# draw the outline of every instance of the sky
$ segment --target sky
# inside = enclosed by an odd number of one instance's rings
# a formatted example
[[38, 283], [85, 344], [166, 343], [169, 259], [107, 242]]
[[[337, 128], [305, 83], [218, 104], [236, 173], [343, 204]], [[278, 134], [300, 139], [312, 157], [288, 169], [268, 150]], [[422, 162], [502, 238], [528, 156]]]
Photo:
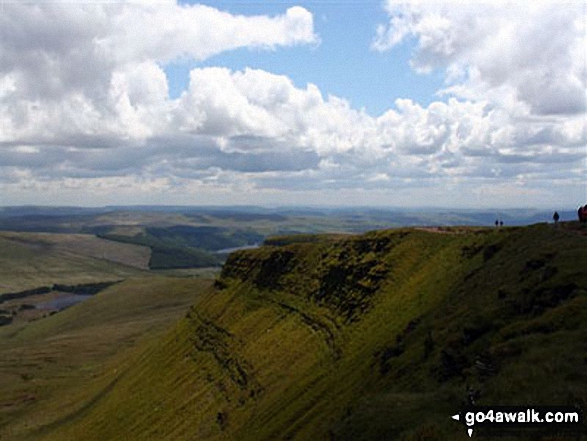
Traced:
[[571, 209], [587, 201], [587, 0], [551, 1], [364, 1], [352, 0], [280, 1], [244, 0], [197, 2], [172, 0], [26, 1], [0, 0], [0, 205], [275, 205], [482, 208], [538, 208]]

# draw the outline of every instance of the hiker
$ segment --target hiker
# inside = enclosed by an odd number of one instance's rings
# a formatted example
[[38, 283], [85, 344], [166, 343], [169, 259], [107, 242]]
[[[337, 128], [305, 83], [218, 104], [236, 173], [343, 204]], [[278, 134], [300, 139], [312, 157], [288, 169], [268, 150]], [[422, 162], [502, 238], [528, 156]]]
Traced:
[[495, 222], [495, 226], [498, 227], [499, 223], [499, 222], [496, 218]]
[[502, 220], [501, 219], [499, 223], [500, 227], [503, 227], [503, 223], [504, 224]]
[[555, 225], [558, 223], [560, 217], [557, 211], [555, 211], [553, 217], [553, 218]]

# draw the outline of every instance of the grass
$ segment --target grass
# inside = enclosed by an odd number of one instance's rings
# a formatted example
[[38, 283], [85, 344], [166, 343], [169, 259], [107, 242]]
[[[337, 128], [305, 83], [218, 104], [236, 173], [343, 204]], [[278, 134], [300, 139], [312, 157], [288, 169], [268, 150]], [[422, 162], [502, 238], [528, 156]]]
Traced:
[[174, 269], [152, 270], [151, 273], [155, 274], [168, 276], [173, 277], [199, 278], [210, 279], [214, 279], [218, 275], [220, 271], [220, 267], [210, 267], [206, 268], [196, 268]]
[[[544, 224], [521, 228], [484, 229], [450, 228], [439, 230], [404, 229], [373, 232], [363, 235], [278, 240], [282, 245], [232, 253], [211, 291], [198, 297], [187, 315], [162, 337], [148, 341], [114, 361], [108, 373], [99, 377], [91, 390], [71, 389], [68, 418], [47, 418], [37, 439], [52, 440], [136, 439], [141, 440], [384, 440], [468, 440], [462, 426], [448, 418], [468, 402], [468, 389], [474, 391], [478, 405], [522, 404], [587, 405], [587, 379], [584, 368], [587, 349], [587, 237], [576, 223], [557, 228]], [[22, 333], [22, 337], [39, 338], [46, 332], [67, 332], [69, 320], [62, 319]], [[184, 283], [197, 283], [198, 279], [173, 280], [177, 290]], [[79, 318], [91, 325], [91, 316]]]
[[130, 367], [125, 363], [129, 356], [159, 336], [185, 314], [187, 309], [211, 284], [210, 280], [151, 277], [131, 280], [115, 285], [86, 301], [52, 316], [29, 324], [5, 326], [0, 331], [0, 439], [44, 439], [46, 433], [54, 430], [69, 421], [74, 421], [87, 413], [95, 402], [113, 387], [122, 372]]
[[90, 235], [49, 234], [45, 233], [13, 233], [1, 232], [0, 237], [0, 293], [24, 290], [57, 283], [74, 284], [99, 282], [107, 280], [114, 280], [143, 274], [151, 251], [144, 247], [117, 243], [97, 238]]
[[4, 232], [0, 234], [3, 238], [26, 245], [33, 247], [47, 247], [56, 251], [78, 255], [107, 261], [141, 269], [148, 269], [148, 263], [150, 256], [150, 251], [148, 247], [138, 246], [130, 246], [105, 240], [89, 234], [61, 234], [39, 233], [24, 233]]
[[158, 270], [163, 269], [200, 268], [206, 268], [220, 264], [223, 260], [220, 256], [201, 249], [192, 247], [185, 243], [180, 242], [176, 237], [172, 236], [168, 238], [164, 237], [158, 237], [148, 233], [133, 236], [105, 234], [99, 237], [114, 243], [118, 242], [131, 245], [139, 245], [143, 247], [149, 247], [151, 251], [148, 268]]

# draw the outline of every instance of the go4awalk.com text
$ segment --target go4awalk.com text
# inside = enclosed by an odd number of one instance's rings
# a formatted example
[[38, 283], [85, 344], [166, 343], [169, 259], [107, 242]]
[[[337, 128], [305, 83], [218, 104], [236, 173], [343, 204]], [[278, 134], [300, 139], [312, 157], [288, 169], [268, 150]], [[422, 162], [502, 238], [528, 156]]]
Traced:
[[470, 406], [465, 408], [460, 412], [450, 417], [464, 425], [470, 438], [475, 434], [480, 436], [489, 435], [493, 436], [518, 434], [522, 432], [530, 431], [561, 435], [575, 435], [585, 432], [583, 413], [580, 408], [569, 406]]

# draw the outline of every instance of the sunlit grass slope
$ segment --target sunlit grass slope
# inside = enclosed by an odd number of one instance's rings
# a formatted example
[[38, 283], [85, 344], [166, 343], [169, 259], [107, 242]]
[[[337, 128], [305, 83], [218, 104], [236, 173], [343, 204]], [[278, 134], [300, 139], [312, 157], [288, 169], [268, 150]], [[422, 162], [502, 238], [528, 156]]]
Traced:
[[0, 440], [44, 439], [46, 435], [67, 422], [83, 417], [97, 400], [111, 389], [128, 367], [125, 362], [132, 354], [163, 334], [180, 319], [201, 293], [210, 287], [212, 281], [199, 279], [178, 279], [162, 277], [151, 277], [142, 279], [133, 279], [114, 285], [82, 303], [51, 316], [31, 323], [0, 327]]
[[141, 274], [141, 270], [147, 269], [150, 256], [150, 248], [135, 245], [119, 243], [98, 238], [92, 235], [70, 234], [26, 233], [0, 232], [0, 292], [18, 291], [56, 283], [64, 283], [73, 284], [99, 282], [107, 280], [116, 280]]
[[150, 439], [155, 440], [461, 440], [468, 439], [462, 426], [448, 418], [466, 404], [471, 391], [479, 405], [577, 404], [587, 409], [587, 239], [578, 226], [537, 225], [523, 228], [418, 230], [414, 229], [375, 232], [353, 237], [323, 236], [309, 240], [279, 238], [279, 245], [231, 254], [213, 291], [199, 298], [187, 316], [169, 334], [132, 358], [111, 380], [117, 382], [98, 396], [83, 413], [53, 426], [43, 435], [50, 440]]

